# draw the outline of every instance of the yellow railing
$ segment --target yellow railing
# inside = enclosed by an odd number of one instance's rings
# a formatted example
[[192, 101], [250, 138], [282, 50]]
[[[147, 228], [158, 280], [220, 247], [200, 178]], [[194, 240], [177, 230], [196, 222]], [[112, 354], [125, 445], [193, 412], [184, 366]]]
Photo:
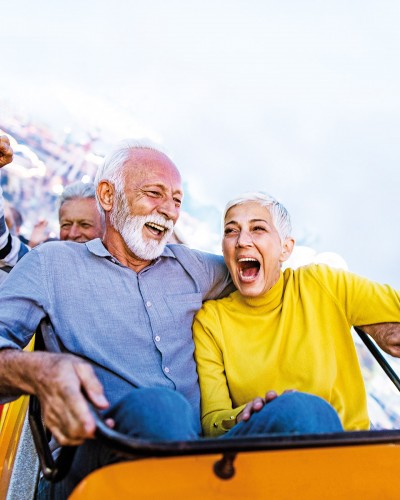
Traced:
[[[29, 396], [23, 396], [12, 402], [5, 404], [3, 408], [0, 420], [0, 500], [5, 500], [13, 468], [21, 432], [28, 406], [29, 400]], [[32, 351], [34, 346], [34, 338], [25, 350]]]

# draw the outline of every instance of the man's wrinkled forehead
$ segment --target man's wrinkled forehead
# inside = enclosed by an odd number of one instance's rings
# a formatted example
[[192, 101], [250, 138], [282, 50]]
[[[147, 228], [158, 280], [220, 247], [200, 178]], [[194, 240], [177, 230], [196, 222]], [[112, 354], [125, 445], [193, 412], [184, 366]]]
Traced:
[[168, 164], [172, 166], [177, 171], [178, 171], [176, 167], [167, 155], [164, 153], [155, 149], [138, 147], [130, 150], [129, 156], [126, 163], [134, 165], [138, 168], [150, 168], [156, 164]]
[[183, 193], [182, 186], [181, 176], [179, 171], [172, 161], [162, 152], [148, 148], [138, 148], [131, 151], [129, 158], [124, 165], [125, 180], [130, 181], [135, 181], [148, 184], [166, 184], [171, 186], [173, 190]]

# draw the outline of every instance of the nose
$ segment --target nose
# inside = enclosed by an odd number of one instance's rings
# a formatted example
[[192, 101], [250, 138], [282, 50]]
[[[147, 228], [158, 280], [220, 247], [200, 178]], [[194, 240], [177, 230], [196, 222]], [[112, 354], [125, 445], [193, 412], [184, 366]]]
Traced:
[[158, 206], [158, 212], [166, 218], [166, 219], [171, 220], [175, 223], [177, 220], [179, 216], [180, 212], [180, 206], [177, 206], [176, 201], [171, 198], [169, 198], [164, 200], [162, 204]]
[[81, 237], [81, 232], [80, 228], [78, 224], [74, 223], [71, 227], [69, 232], [68, 235], [67, 239], [70, 240], [74, 241]]
[[245, 247], [252, 246], [253, 242], [251, 235], [248, 231], [243, 231], [242, 229], [239, 234], [237, 239], [236, 246], [239, 247]]

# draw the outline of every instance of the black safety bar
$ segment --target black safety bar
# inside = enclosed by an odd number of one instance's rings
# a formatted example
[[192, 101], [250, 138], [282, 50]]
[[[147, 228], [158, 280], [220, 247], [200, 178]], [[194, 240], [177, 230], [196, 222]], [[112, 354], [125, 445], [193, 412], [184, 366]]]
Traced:
[[400, 392], [400, 379], [397, 374], [375, 344], [367, 334], [358, 327], [353, 327], [359, 336], [371, 353], [382, 368], [388, 377], [393, 383]]

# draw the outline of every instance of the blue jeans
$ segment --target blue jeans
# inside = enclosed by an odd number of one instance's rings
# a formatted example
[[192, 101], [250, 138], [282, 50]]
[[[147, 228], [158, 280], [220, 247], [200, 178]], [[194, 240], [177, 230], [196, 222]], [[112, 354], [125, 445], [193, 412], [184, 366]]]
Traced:
[[311, 434], [341, 432], [343, 429], [341, 422], [334, 408], [323, 399], [317, 396], [296, 391], [283, 394], [267, 404], [258, 412], [254, 413], [248, 421], [239, 423], [224, 435], [223, 438], [230, 438], [249, 435], [284, 434]]
[[[155, 441], [181, 441], [198, 439], [196, 416], [186, 399], [175, 391], [163, 388], [142, 389], [134, 390], [115, 405], [107, 412], [106, 416], [115, 420], [117, 430], [130, 436]], [[252, 415], [249, 421], [239, 423], [222, 437], [226, 438], [253, 435], [278, 434], [339, 432], [343, 429], [335, 410], [321, 398], [306, 393], [294, 392], [281, 395], [276, 399], [264, 406], [262, 410]], [[96, 440], [89, 440], [78, 448], [70, 472], [64, 480], [53, 484], [41, 478], [38, 489], [37, 498], [41, 500], [46, 499], [62, 500], [67, 498], [77, 484], [91, 472], [101, 467], [124, 459]]]

